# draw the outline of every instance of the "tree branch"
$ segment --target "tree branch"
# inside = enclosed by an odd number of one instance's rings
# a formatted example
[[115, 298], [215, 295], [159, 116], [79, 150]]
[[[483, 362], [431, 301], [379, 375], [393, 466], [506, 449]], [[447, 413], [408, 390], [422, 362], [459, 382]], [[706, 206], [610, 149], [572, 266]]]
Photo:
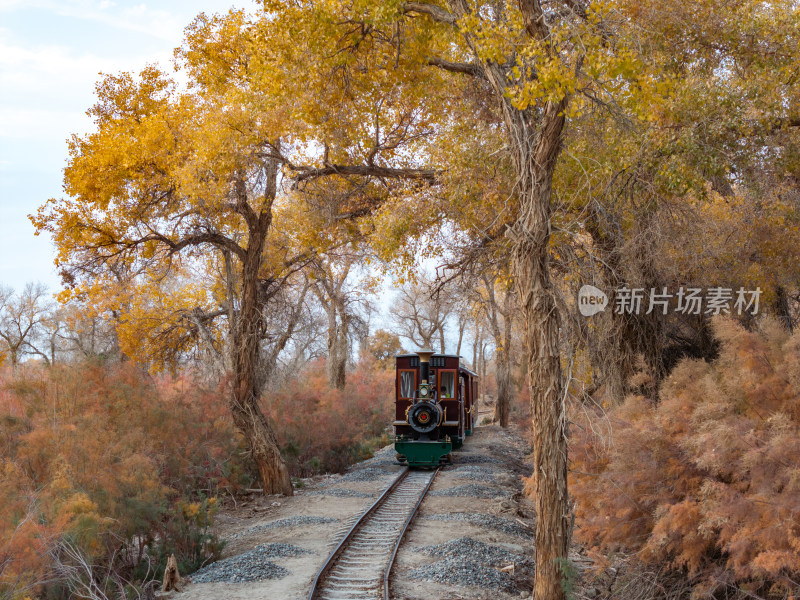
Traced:
[[519, 0], [519, 6], [523, 17], [525, 28], [529, 35], [534, 38], [544, 41], [548, 37], [549, 32], [539, 0]]
[[479, 65], [472, 63], [461, 63], [445, 60], [437, 57], [433, 57], [428, 60], [429, 65], [438, 67], [444, 70], [457, 73], [461, 73], [484, 79], [487, 79], [482, 69]]
[[423, 180], [430, 184], [436, 184], [436, 171], [427, 169], [402, 169], [376, 166], [372, 165], [328, 165], [320, 168], [302, 167], [290, 167], [299, 172], [294, 178], [295, 184], [320, 177], [331, 175], [349, 175], [395, 179]]
[[154, 239], [162, 242], [169, 246], [171, 253], [176, 253], [189, 246], [196, 246], [205, 243], [210, 243], [229, 250], [235, 254], [244, 261], [246, 251], [234, 241], [219, 233], [211, 231], [188, 236], [176, 242], [161, 234], [154, 234], [139, 241], [147, 241], [147, 239]]
[[432, 17], [435, 21], [452, 25], [456, 23], [457, 17], [444, 9], [438, 6], [422, 2], [407, 2], [403, 7], [403, 13], [415, 12], [425, 14], [426, 14]]

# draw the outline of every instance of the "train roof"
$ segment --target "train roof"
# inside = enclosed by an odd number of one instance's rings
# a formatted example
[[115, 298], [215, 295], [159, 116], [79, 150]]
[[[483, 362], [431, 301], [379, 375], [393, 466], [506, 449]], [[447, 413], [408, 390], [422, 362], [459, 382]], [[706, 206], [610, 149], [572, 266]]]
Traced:
[[[462, 361], [463, 357], [459, 355], [443, 354], [433, 354], [432, 356], [439, 357], [456, 358]], [[414, 353], [407, 353], [403, 354], [395, 355], [395, 358], [403, 358], [418, 357], [418, 354]], [[459, 368], [474, 377], [479, 379], [479, 375], [475, 372], [461, 365]]]
[[[464, 358], [459, 355], [443, 354], [436, 353], [431, 356], [436, 357], [457, 358], [459, 359]], [[407, 353], [405, 354], [395, 355], [395, 358], [418, 357], [418, 353]]]

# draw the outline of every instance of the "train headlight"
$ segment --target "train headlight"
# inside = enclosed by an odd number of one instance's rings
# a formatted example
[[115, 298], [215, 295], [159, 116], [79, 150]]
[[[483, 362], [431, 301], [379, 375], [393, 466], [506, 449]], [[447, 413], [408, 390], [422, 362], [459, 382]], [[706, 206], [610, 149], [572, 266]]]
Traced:
[[427, 385], [421, 385], [419, 391], [419, 397], [424, 399], [428, 398], [429, 394], [429, 389]]

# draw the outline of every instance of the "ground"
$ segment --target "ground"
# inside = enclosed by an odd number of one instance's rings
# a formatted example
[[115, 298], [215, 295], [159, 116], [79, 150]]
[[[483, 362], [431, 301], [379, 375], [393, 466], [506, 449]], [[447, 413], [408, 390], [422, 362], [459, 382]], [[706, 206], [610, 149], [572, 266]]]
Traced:
[[[396, 600], [455, 600], [480, 599], [505, 600], [530, 596], [533, 573], [533, 528], [535, 524], [532, 502], [522, 497], [522, 476], [529, 475], [523, 462], [527, 449], [521, 437], [492, 425], [477, 428], [461, 450], [453, 453], [454, 464], [441, 470], [403, 542], [393, 571], [392, 594]], [[306, 598], [316, 573], [333, 548], [355, 520], [403, 468], [394, 464], [394, 450], [387, 446], [373, 458], [353, 466], [346, 474], [320, 477], [310, 485], [298, 489], [294, 497], [254, 496], [220, 512], [216, 522], [216, 533], [228, 542], [222, 560], [194, 574], [182, 593], [171, 595], [177, 600], [251, 600], [267, 598], [298, 600]]]

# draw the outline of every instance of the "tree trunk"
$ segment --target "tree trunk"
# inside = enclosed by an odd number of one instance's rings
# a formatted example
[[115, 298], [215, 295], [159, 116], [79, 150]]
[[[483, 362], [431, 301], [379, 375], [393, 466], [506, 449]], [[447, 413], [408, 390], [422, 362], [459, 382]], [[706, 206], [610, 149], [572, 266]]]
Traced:
[[233, 330], [232, 357], [234, 380], [229, 405], [234, 422], [245, 438], [258, 471], [264, 493], [292, 495], [293, 491], [288, 470], [281, 456], [276, 437], [265, 416], [258, 405], [261, 390], [258, 382], [257, 369], [259, 361], [261, 336], [261, 306], [258, 293], [259, 271], [266, 238], [271, 222], [271, 202], [257, 216], [253, 215], [248, 224], [250, 234], [248, 247], [242, 262], [242, 287], [239, 314]]
[[456, 353], [459, 357], [461, 355], [461, 351], [466, 325], [466, 321], [462, 319], [459, 320], [458, 333], [459, 331], [458, 340]]
[[[483, 279], [487, 294], [486, 306], [488, 318], [495, 344], [496, 352], [496, 364], [497, 398], [495, 404], [494, 421], [499, 423], [504, 428], [508, 426], [510, 401], [513, 391], [510, 360], [511, 328], [510, 291], [506, 290], [504, 300], [504, 308], [502, 312], [497, 303], [495, 291], [496, 281], [494, 277], [484, 276]], [[503, 330], [501, 331], [499, 316], [503, 316]]]
[[346, 382], [346, 366], [350, 355], [349, 336], [350, 316], [347, 311], [347, 293], [344, 287], [354, 258], [349, 257], [344, 260], [342, 271], [338, 275], [329, 262], [321, 261], [315, 264], [317, 279], [313, 290], [326, 312], [328, 318], [327, 347], [328, 354], [327, 367], [328, 384], [331, 388], [344, 389]]
[[497, 399], [495, 404], [494, 421], [498, 423], [504, 428], [508, 427], [509, 419], [509, 402], [512, 391], [512, 384], [508, 353], [507, 348], [503, 347], [498, 350], [497, 355], [496, 376], [498, 389], [497, 390]]
[[477, 373], [479, 373], [479, 367], [478, 363], [479, 357], [478, 351], [482, 344], [482, 331], [480, 326], [476, 324], [476, 329], [472, 347], [473, 352], [472, 357], [472, 369]]
[[[567, 558], [569, 527], [569, 509], [567, 487], [567, 431], [559, 347], [559, 318], [548, 270], [548, 245], [550, 236], [552, 179], [556, 160], [560, 150], [566, 100], [557, 103], [549, 102], [544, 108], [537, 136], [526, 126], [508, 133], [522, 134], [515, 139], [516, 160], [521, 193], [519, 214], [511, 233], [513, 243], [512, 268], [523, 316], [534, 440], [533, 477], [537, 524], [535, 535], [536, 571], [533, 600], [563, 600], [565, 596], [562, 586], [562, 569]], [[527, 146], [535, 140], [535, 147]]]
[[343, 299], [330, 296], [326, 299], [323, 293], [317, 290], [317, 294], [324, 307], [328, 318], [327, 347], [328, 354], [327, 363], [327, 374], [329, 386], [340, 390], [345, 388], [346, 382], [346, 366], [349, 353], [347, 318]]
[[331, 388], [336, 387], [336, 379], [335, 366], [338, 362], [337, 349], [338, 351], [338, 332], [336, 314], [336, 308], [331, 298], [324, 298], [324, 295], [320, 295], [328, 319], [327, 342], [327, 349], [328, 353], [327, 360], [327, 371], [328, 383]]
[[[329, 350], [328, 374], [330, 386], [340, 390], [345, 389], [346, 381], [346, 367], [349, 354], [348, 333], [348, 325], [347, 321], [348, 317], [345, 312], [345, 305], [342, 298], [337, 298], [337, 301], [333, 304], [334, 316], [334, 335], [329, 337], [329, 343], [334, 344]], [[338, 313], [338, 327], [336, 321], [336, 316]]]
[[793, 331], [793, 323], [787, 295], [785, 289], [781, 286], [777, 286], [776, 291], [775, 310], [779, 321], [791, 334]]

